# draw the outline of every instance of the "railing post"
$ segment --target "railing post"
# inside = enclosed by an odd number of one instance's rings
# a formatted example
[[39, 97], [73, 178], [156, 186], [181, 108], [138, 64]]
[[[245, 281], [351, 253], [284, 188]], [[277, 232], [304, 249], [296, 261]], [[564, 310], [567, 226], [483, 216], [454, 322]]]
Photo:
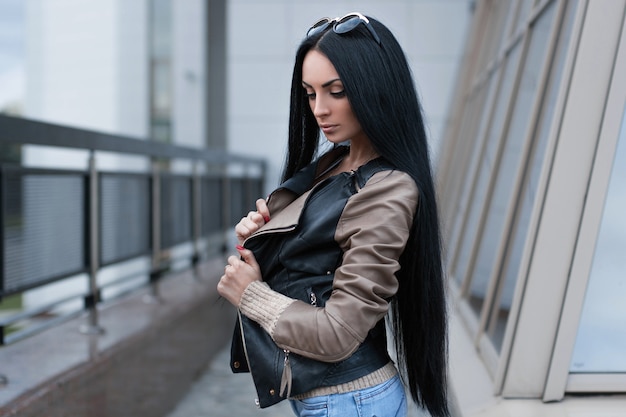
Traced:
[[222, 171], [222, 202], [221, 200], [222, 208], [221, 230], [222, 240], [222, 253], [225, 254], [229, 252], [228, 244], [229, 242], [226, 229], [230, 226], [232, 214], [231, 211], [231, 201], [230, 201], [232, 192], [231, 185], [228, 173], [228, 167], [226, 166]]
[[[244, 188], [245, 186], [244, 193], [245, 195], [243, 203], [244, 203], [244, 208], [248, 210], [254, 210], [255, 205], [251, 203], [254, 201], [253, 193], [252, 177], [250, 173], [250, 169], [248, 165], [244, 165]], [[246, 215], [245, 211], [242, 215]]]
[[[0, 302], [2, 301], [4, 289], [4, 238], [5, 216], [4, 174], [2, 165], [0, 165]], [[0, 346], [4, 345], [5, 340], [5, 329], [4, 325], [0, 324]], [[0, 373], [0, 387], [5, 387], [8, 383], [8, 377]]]
[[[260, 172], [261, 170], [259, 182], [260, 180], [260, 187], [259, 187], [262, 194], [266, 193], [265, 192], [265, 182], [267, 174], [267, 165], [266, 161], [261, 161], [260, 164]], [[263, 196], [264, 199], [267, 196]]]
[[97, 305], [99, 301], [100, 297], [97, 280], [97, 276], [99, 268], [99, 227], [100, 223], [99, 216], [99, 185], [98, 174], [96, 164], [95, 152], [91, 150], [89, 158], [88, 189], [88, 218], [89, 254], [89, 263], [88, 284], [89, 292], [85, 297], [85, 306], [88, 311], [87, 323], [80, 326], [80, 332], [86, 334], [99, 334], [104, 333], [104, 329], [99, 326]]
[[161, 300], [158, 282], [161, 274], [161, 206], [160, 202], [161, 198], [161, 182], [159, 164], [158, 159], [152, 158], [152, 186], [151, 201], [152, 223], [152, 255], [150, 277], [150, 293], [143, 298], [146, 303], [157, 303]]
[[200, 278], [199, 270], [200, 254], [200, 240], [202, 233], [202, 225], [201, 218], [202, 202], [201, 200], [202, 196], [201, 177], [199, 173], [198, 162], [194, 160], [193, 164], [192, 183], [192, 234], [193, 244], [192, 267], [196, 279]]
[[[2, 302], [4, 292], [5, 280], [4, 266], [5, 264], [5, 253], [4, 249], [5, 239], [5, 224], [6, 210], [5, 206], [6, 202], [5, 191], [5, 179], [4, 166], [0, 164], [0, 302]], [[2, 333], [0, 333], [0, 347], [4, 342]], [[0, 332], [2, 332], [2, 328], [0, 328]]]

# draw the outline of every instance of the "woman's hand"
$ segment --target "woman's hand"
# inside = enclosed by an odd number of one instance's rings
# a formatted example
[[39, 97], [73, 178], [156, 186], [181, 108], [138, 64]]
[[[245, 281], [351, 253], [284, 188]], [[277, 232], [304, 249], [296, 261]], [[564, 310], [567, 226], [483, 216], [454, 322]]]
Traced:
[[229, 256], [228, 263], [225, 267], [225, 271], [217, 286], [218, 293], [236, 307], [238, 308], [244, 291], [251, 282], [262, 280], [260, 268], [252, 252], [238, 245], [237, 249], [242, 259], [235, 256]]
[[239, 223], [235, 227], [235, 232], [239, 245], [242, 245], [245, 240], [246, 239], [261, 227], [270, 220], [270, 214], [265, 199], [258, 199], [256, 202], [257, 211], [250, 211], [247, 216], [242, 218]]

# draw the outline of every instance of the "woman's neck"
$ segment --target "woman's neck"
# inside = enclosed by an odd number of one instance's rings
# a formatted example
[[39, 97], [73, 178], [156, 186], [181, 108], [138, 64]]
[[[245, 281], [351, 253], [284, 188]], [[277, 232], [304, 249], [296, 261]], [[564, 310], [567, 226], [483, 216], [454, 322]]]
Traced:
[[351, 144], [349, 152], [344, 158], [340, 165], [342, 171], [353, 171], [357, 169], [361, 166], [378, 157], [379, 156], [375, 149], [369, 143], [361, 145]]

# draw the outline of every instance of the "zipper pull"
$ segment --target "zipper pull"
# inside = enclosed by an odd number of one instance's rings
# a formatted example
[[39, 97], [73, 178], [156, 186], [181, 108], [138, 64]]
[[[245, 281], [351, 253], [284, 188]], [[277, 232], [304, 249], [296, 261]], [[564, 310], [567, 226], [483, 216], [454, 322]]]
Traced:
[[313, 306], [317, 306], [317, 301], [316, 296], [314, 292], [311, 292], [310, 295], [310, 304]]
[[356, 175], [356, 171], [355, 170], [351, 170], [349, 176], [349, 177], [352, 181], [356, 192], [360, 192], [361, 188], [359, 185], [358, 179]]
[[[291, 365], [290, 367], [289, 355], [290, 351], [285, 349], [284, 350], [285, 355], [284, 360], [284, 365], [281, 379], [280, 396], [285, 398], [289, 398], [291, 394], [292, 378]], [[286, 395], [284, 394], [286, 390]]]

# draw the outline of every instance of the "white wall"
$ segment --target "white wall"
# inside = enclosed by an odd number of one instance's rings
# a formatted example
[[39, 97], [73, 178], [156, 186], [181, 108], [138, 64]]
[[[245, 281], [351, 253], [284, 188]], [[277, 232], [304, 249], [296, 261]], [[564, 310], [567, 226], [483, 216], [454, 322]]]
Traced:
[[173, 132], [174, 142], [181, 145], [199, 147], [203, 146], [205, 141], [205, 110], [206, 74], [209, 69], [205, 68], [206, 62], [205, 47], [206, 49], [205, 29], [206, 5], [204, 0], [187, 0], [183, 2], [172, 2], [173, 22], [172, 28], [173, 38], [172, 64], [173, 68]]
[[[144, 83], [136, 81], [146, 79], [145, 53], [137, 53], [145, 50], [145, 9], [137, 6], [141, 2], [134, 2], [130, 7], [118, 1], [86, 2], [79, 0], [29, 0], [27, 4], [26, 55], [27, 81], [25, 116], [47, 121], [98, 130], [139, 135], [146, 133], [145, 122], [138, 124], [137, 120], [145, 119], [145, 106], [142, 91], [135, 93]], [[120, 109], [125, 109], [124, 118], [120, 117]], [[121, 126], [121, 120], [126, 121], [125, 125]]]
[[311, 2], [306, 0], [229, 0], [228, 11], [228, 142], [229, 150], [263, 157], [269, 159], [268, 192], [278, 184], [287, 139], [289, 94], [292, 68], [296, 49], [310, 25], [323, 16], [342, 16], [353, 10], [377, 18], [392, 30], [403, 47], [411, 64], [422, 101], [434, 152], [441, 133], [453, 79], [462, 49], [466, 28], [470, 15], [470, 0], [374, 0], [356, 1], [344, 0]]
[[[29, 0], [26, 4], [25, 56], [26, 79], [24, 117], [76, 127], [145, 138], [148, 133], [148, 73], [147, 4], [145, 0], [129, 2], [114, 0], [92, 3], [79, 0]], [[23, 164], [33, 166], [67, 167], [85, 169], [87, 162], [85, 152], [70, 151], [40, 147], [23, 147]], [[124, 160], [115, 158], [104, 158], [102, 162], [109, 166], [124, 166]]]

